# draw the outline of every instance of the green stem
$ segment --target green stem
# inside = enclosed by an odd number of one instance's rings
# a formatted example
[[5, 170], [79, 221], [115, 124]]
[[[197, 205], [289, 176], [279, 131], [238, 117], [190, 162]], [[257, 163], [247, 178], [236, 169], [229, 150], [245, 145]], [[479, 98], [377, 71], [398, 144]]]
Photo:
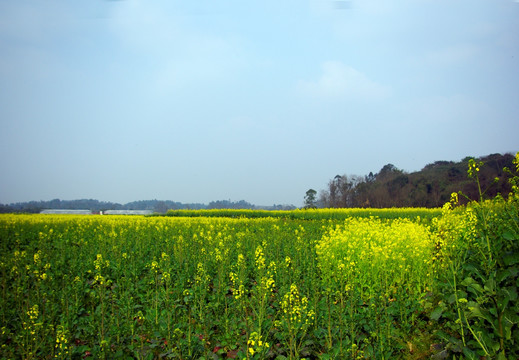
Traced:
[[458, 299], [457, 291], [456, 274], [451, 264], [451, 268], [453, 276], [454, 291], [456, 304], [458, 316], [460, 323], [462, 341], [464, 346], [466, 346], [465, 338], [464, 335], [463, 320], [461, 314], [461, 312]]
[[156, 274], [155, 285], [155, 325], [158, 325], [158, 280], [158, 274]]
[[[470, 325], [468, 321], [469, 320], [466, 320], [467, 326], [469, 330], [480, 346], [484, 351], [486, 356], [487, 356], [491, 355], [489, 354], [487, 349], [483, 343], [481, 342], [479, 338], [474, 331]], [[465, 343], [464, 344], [465, 346]]]
[[329, 350], [331, 349], [333, 345], [332, 341], [331, 326], [331, 310], [330, 299], [330, 295], [331, 294], [327, 293], [327, 299], [328, 317], [328, 322], [327, 326], [328, 330], [328, 342], [327, 340]]
[[191, 311], [189, 308], [188, 313], [188, 354], [189, 358], [192, 358], [192, 354], [191, 337]]

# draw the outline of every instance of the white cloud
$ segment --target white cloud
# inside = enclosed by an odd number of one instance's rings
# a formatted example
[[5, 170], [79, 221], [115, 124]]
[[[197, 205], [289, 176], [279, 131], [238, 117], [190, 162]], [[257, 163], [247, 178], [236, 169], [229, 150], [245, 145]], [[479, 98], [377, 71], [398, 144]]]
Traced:
[[305, 95], [317, 98], [332, 100], [344, 99], [357, 100], [378, 100], [386, 98], [390, 92], [389, 88], [370, 79], [361, 72], [354, 68], [337, 61], [327, 61], [322, 64], [322, 75], [315, 81], [311, 81], [303, 80], [298, 83], [298, 90]]

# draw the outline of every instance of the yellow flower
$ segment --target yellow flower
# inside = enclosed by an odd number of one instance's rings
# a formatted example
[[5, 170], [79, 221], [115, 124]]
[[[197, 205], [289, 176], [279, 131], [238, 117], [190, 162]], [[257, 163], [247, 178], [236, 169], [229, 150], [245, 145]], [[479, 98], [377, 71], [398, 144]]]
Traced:
[[260, 246], [259, 245], [256, 249], [255, 254], [256, 262], [256, 266], [258, 269], [259, 270], [265, 268], [265, 258], [262, 247]]
[[156, 273], [158, 272], [159, 268], [158, 262], [154, 260], [154, 261], [151, 262], [151, 271], [155, 272]]
[[451, 203], [456, 204], [458, 204], [459, 200], [458, 195], [458, 193], [454, 192], [451, 195]]

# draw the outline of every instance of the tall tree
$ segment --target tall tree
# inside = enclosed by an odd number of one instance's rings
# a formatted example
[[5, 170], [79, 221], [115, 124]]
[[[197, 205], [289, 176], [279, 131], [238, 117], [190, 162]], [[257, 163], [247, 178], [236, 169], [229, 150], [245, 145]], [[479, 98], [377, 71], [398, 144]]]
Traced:
[[309, 189], [306, 193], [305, 198], [304, 196], [305, 202], [304, 208], [316, 208], [316, 194], [317, 194], [316, 190], [313, 189]]

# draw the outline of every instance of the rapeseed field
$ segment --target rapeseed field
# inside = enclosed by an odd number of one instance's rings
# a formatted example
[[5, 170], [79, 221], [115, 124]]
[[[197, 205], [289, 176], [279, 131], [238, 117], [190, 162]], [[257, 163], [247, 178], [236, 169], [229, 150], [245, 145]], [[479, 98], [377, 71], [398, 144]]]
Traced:
[[[514, 189], [508, 198], [473, 201], [464, 207], [456, 204], [458, 194], [442, 209], [315, 210], [287, 212], [222, 211], [191, 213], [171, 213], [166, 217], [78, 215], [0, 215], [0, 358], [7, 359], [302, 359], [423, 359], [427, 358], [518, 359], [519, 311], [517, 307], [519, 263], [519, 194], [515, 177]], [[471, 164], [469, 175], [477, 181], [478, 164]]]

